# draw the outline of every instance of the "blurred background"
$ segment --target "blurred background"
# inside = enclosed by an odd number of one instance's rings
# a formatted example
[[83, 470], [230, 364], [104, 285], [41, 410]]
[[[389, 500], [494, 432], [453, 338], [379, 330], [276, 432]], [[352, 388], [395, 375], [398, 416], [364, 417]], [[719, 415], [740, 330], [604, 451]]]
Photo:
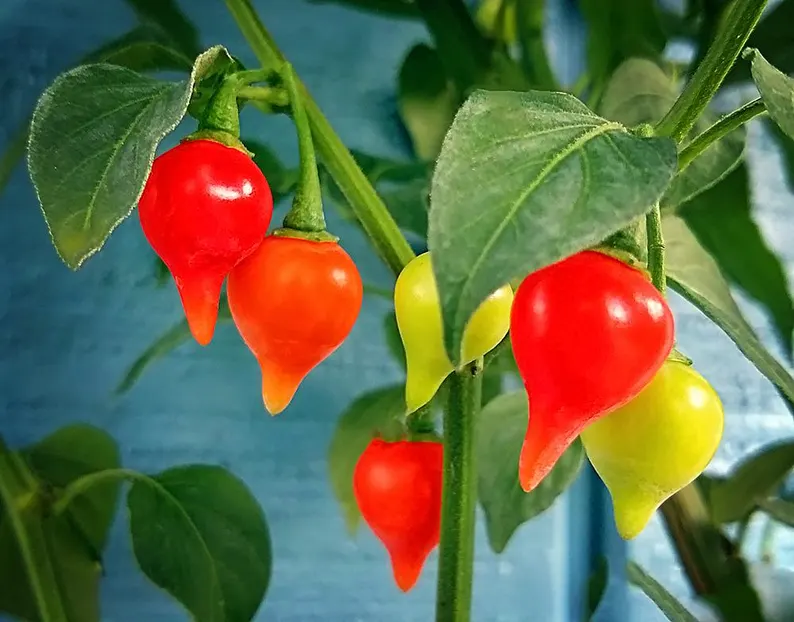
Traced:
[[[0, 200], [0, 431], [12, 447], [29, 443], [72, 421], [86, 421], [104, 429], [119, 441], [125, 466], [151, 472], [175, 464], [201, 462], [224, 465], [245, 481], [266, 511], [274, 547], [273, 579], [257, 620], [356, 622], [429, 621], [435, 596], [435, 552], [415, 590], [404, 596], [394, 586], [384, 550], [366, 528], [350, 539], [328, 482], [326, 454], [338, 416], [352, 399], [369, 389], [398, 382], [402, 374], [380, 336], [388, 303], [369, 295], [354, 331], [343, 347], [306, 379], [288, 412], [270, 418], [261, 406], [258, 366], [230, 324], [222, 324], [208, 349], [186, 342], [146, 373], [127, 395], [112, 394], [130, 364], [159, 335], [183, 317], [174, 286], [157, 287], [152, 257], [135, 216], [122, 224], [99, 254], [76, 273], [70, 272], [55, 254], [24, 166], [18, 166]], [[481, 523], [478, 530], [473, 621], [480, 622], [569, 622], [581, 611], [588, 576], [602, 554], [618, 562], [630, 554], [678, 596], [688, 599], [688, 589], [658, 518], [637, 540], [626, 546], [615, 534], [607, 495], [591, 471], [586, 468], [575, 485], [546, 513], [522, 527], [500, 557], [489, 551]], [[347, 146], [381, 156], [408, 157], [409, 145], [396, 113], [396, 72], [409, 47], [429, 38], [421, 22], [390, 20], [335, 5], [292, 0], [257, 0], [256, 5], [264, 21]], [[1, 0], [0, 5], [0, 151], [4, 150], [30, 113], [40, 92], [61, 72], [98, 45], [129, 30], [136, 18], [124, 0]], [[722, 396], [728, 416], [726, 436], [710, 470], [719, 474], [762, 443], [794, 434], [791, 416], [771, 385], [741, 355], [727, 337], [691, 307], [673, 295], [679, 343]], [[122, 622], [186, 620], [186, 613], [135, 570], [124, 514], [120, 511], [109, 543], [102, 586], [103, 621]], [[785, 182], [780, 158], [760, 124], [750, 125], [749, 148], [756, 220], [791, 272], [794, 263], [794, 199]], [[573, 1], [550, 0], [546, 45], [560, 80], [570, 85], [582, 67], [584, 52], [583, 26]], [[221, 43], [252, 67], [255, 60], [220, 0], [183, 0], [180, 5], [198, 27], [203, 46]], [[653, 604], [622, 582], [614, 572], [598, 620], [652, 622], [664, 619]], [[392, 277], [357, 230], [328, 208], [329, 229], [338, 235], [369, 284], [391, 287]], [[297, 149], [289, 120], [244, 112], [245, 135], [267, 142], [290, 166], [297, 162]], [[761, 591], [791, 598], [794, 575], [766, 568]], [[774, 536], [775, 564], [794, 571], [794, 535], [782, 530]], [[739, 301], [772, 352], [781, 353], [765, 316], [745, 300]], [[761, 553], [761, 524], [751, 525], [747, 551]], [[189, 119], [159, 147], [162, 152], [195, 127]], [[672, 42], [668, 54], [687, 56], [687, 49]], [[282, 218], [287, 204], [282, 201], [273, 223]]]

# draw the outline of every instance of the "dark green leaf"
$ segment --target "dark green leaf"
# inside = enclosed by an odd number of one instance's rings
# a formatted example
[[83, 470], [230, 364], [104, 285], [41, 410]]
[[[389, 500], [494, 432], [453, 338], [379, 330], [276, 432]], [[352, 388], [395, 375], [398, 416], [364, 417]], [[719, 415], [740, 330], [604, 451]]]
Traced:
[[597, 610], [605, 592], [608, 584], [609, 572], [608, 563], [606, 557], [602, 556], [598, 560], [596, 568], [592, 573], [588, 581], [587, 594], [587, 609], [586, 614], [588, 620], [592, 619]]
[[405, 183], [394, 189], [381, 191], [381, 196], [389, 211], [401, 229], [408, 232], [414, 233], [423, 239], [427, 238], [430, 179], [426, 177]]
[[105, 63], [122, 66], [139, 72], [172, 70], [190, 72], [195, 56], [189, 56], [185, 53], [172, 47], [170, 37], [158, 28], [150, 25], [142, 25], [105, 45], [86, 56], [80, 64]]
[[[746, 47], [758, 49], [771, 64], [777, 67], [786, 74], [794, 73], [794, 30], [791, 26], [794, 21], [794, 0], [783, 0], [765, 14], [749, 38]], [[726, 79], [726, 84], [750, 79], [749, 63], [739, 60], [734, 66]]]
[[413, 0], [308, 0], [313, 4], [337, 4], [346, 5], [361, 10], [398, 18], [411, 18], [420, 19], [420, 13]]
[[671, 287], [693, 304], [730, 337], [748, 360], [773, 383], [786, 401], [790, 409], [794, 409], [794, 380], [785, 368], [767, 351], [743, 316], [732, 296], [729, 287], [716, 263], [700, 244], [681, 218], [668, 214], [662, 219], [667, 252], [667, 272]]
[[630, 583], [639, 588], [651, 599], [670, 622], [698, 622], [696, 618], [684, 608], [678, 600], [635, 562], [627, 562], [627, 577]]
[[275, 203], [289, 194], [294, 190], [298, 180], [298, 168], [286, 168], [276, 154], [268, 145], [256, 140], [242, 139], [247, 149], [253, 153], [253, 159], [265, 176], [271, 189]]
[[727, 477], [713, 481], [710, 487], [708, 501], [712, 518], [719, 523], [727, 523], [741, 520], [761, 502], [777, 489], [794, 466], [794, 440], [765, 447], [740, 462]]
[[355, 536], [361, 517], [354, 495], [353, 486], [353, 475], [357, 461], [370, 442], [377, 436], [389, 439], [403, 429], [406, 406], [405, 407], [404, 387], [400, 385], [379, 389], [365, 394], [357, 398], [340, 417], [330, 445], [328, 457], [328, 467], [331, 486], [335, 496], [341, 506], [346, 525], [350, 534]]
[[246, 621], [253, 618], [265, 594], [271, 575], [271, 545], [266, 519], [257, 501], [242, 481], [221, 467], [205, 465], [190, 465], [171, 468], [147, 479], [135, 478], [128, 496], [129, 519], [134, 553], [139, 565], [148, 578], [175, 598], [198, 620], [205, 622]]
[[439, 153], [443, 139], [455, 115], [459, 102], [459, 98], [456, 88], [448, 77], [438, 53], [432, 48], [424, 44], [418, 44], [410, 50], [400, 69], [398, 80], [398, 106], [401, 117], [410, 136], [416, 155], [422, 160], [434, 160]]
[[792, 333], [794, 329], [794, 306], [789, 291], [786, 275], [780, 261], [768, 247], [751, 214], [748, 173], [745, 166], [740, 166], [719, 183], [679, 208], [690, 229], [704, 248], [709, 252], [727, 277], [763, 306], [769, 314], [786, 349], [789, 360], [792, 352]]
[[199, 55], [201, 48], [198, 33], [195, 27], [179, 8], [176, 0], [125, 0], [131, 6], [142, 23], [154, 25], [167, 32], [182, 53], [192, 59]]
[[519, 391], [501, 395], [488, 403], [482, 410], [477, 420], [476, 445], [478, 468], [478, 495], [485, 514], [488, 537], [491, 548], [497, 553], [502, 553], [518, 527], [548, 509], [576, 478], [584, 462], [584, 453], [581, 443], [577, 441], [569, 447], [546, 478], [531, 493], [526, 493], [521, 489], [518, 479], [518, 460], [528, 421], [528, 409], [526, 392]]
[[496, 366], [489, 365], [483, 372], [481, 395], [481, 404], [483, 407], [499, 396], [502, 392], [503, 388], [503, 379], [501, 370]]
[[626, 131], [622, 125], [599, 118], [571, 95], [537, 91], [525, 93], [476, 91], [461, 108], [444, 143], [432, 181], [429, 241], [445, 325], [445, 344], [453, 362], [458, 360], [463, 329], [478, 305], [497, 288], [597, 243], [648, 211], [666, 189], [676, 169], [675, 143], [664, 138], [640, 138]]
[[[124, 394], [132, 388], [151, 364], [163, 358], [178, 347], [192, 339], [192, 335], [186, 320], [181, 320], [156, 339], [133, 363], [125, 373], [123, 378], [114, 391], [117, 395]], [[218, 324], [231, 321], [231, 315], [226, 298], [223, 296], [220, 301], [218, 319]]]
[[[783, 133], [778, 126], [769, 120], [765, 120], [771, 136], [777, 145], [783, 158], [784, 168], [787, 183], [790, 191], [794, 193], [794, 142]], [[2, 165], [0, 165], [0, 170], [2, 169]], [[2, 176], [0, 174], [0, 181]]]
[[772, 518], [776, 521], [786, 525], [790, 527], [794, 527], [794, 502], [785, 500], [778, 498], [762, 499], [759, 503], [760, 508]]
[[390, 353], [394, 359], [401, 367], [404, 371], [406, 368], [406, 359], [405, 352], [396, 319], [396, 315], [393, 310], [384, 316], [384, 331], [386, 343]]
[[666, 38], [663, 30], [657, 2], [653, 0], [580, 0], [580, 6], [588, 27], [587, 57], [590, 76], [593, 84], [603, 84], [608, 76], [626, 59], [633, 57], [640, 57], [654, 59], [659, 58], [666, 44]]
[[132, 211], [143, 189], [158, 144], [163, 137], [175, 128], [185, 114], [195, 81], [221, 58], [229, 56], [223, 47], [216, 47], [199, 56], [189, 79], [179, 82], [162, 82], [114, 65], [99, 64], [83, 66], [61, 75], [42, 95], [33, 114], [28, 159], [29, 171], [56, 249], [66, 264], [73, 269], [79, 268], [86, 259], [99, 250], [112, 232]]
[[767, 108], [770, 117], [787, 136], [794, 141], [794, 78], [789, 77], [770, 64], [757, 50], [753, 50], [751, 71], [755, 83]]
[[0, 196], [2, 195], [2, 191], [10, 180], [18, 162], [25, 153], [29, 137], [28, 124], [26, 123], [23, 129], [13, 136], [8, 145], [5, 151], [0, 158]]

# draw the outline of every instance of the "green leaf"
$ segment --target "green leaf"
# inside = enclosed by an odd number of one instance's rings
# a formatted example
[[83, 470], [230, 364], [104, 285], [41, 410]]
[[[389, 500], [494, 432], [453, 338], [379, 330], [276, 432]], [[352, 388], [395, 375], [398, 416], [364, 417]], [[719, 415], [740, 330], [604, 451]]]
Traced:
[[356, 534], [361, 517], [355, 498], [353, 488], [353, 475], [357, 461], [368, 445], [375, 437], [392, 438], [402, 431], [406, 408], [404, 394], [404, 387], [400, 385], [378, 389], [359, 396], [340, 417], [329, 447], [328, 460], [328, 469], [332, 490], [341, 507], [348, 531], [352, 537]]
[[37, 443], [14, 454], [6, 453], [0, 457], [0, 480], [7, 481], [11, 470], [22, 476], [14, 494], [13, 511], [17, 513], [24, 540], [19, 540], [19, 532], [12, 528], [8, 505], [0, 502], [0, 548], [4, 553], [0, 558], [0, 584], [14, 589], [0, 589], [0, 610], [24, 619], [39, 620], [37, 601], [21, 553], [23, 545], [33, 558], [37, 582], [46, 591], [45, 602], [50, 614], [57, 618], [56, 609], [63, 609], [63, 619], [76, 622], [99, 622], [99, 582], [101, 574], [101, 556], [115, 511], [119, 488], [118, 484], [108, 483], [78, 496], [63, 514], [55, 515], [51, 507], [66, 485], [84, 476], [118, 466], [120, 458], [114, 441], [102, 431], [87, 425], [73, 425], [61, 429]]
[[338, 4], [350, 6], [352, 8], [384, 15], [395, 18], [408, 18], [419, 19], [421, 15], [418, 8], [413, 0], [308, 0], [312, 4]]
[[792, 334], [794, 330], [794, 307], [789, 290], [786, 274], [780, 261], [767, 245], [751, 214], [749, 182], [747, 168], [742, 165], [713, 187], [679, 208], [680, 213], [700, 243], [716, 261], [725, 276], [764, 307], [772, 320], [791, 360], [792, 350]]
[[771, 136], [775, 142], [783, 157], [784, 169], [788, 187], [791, 192], [794, 192], [794, 141], [788, 138], [777, 125], [765, 118], [764, 122], [770, 131]]
[[616, 67], [627, 58], [638, 57], [654, 59], [659, 58], [666, 44], [666, 39], [662, 26], [660, 15], [656, 0], [580, 0], [580, 6], [588, 28], [587, 55], [589, 71], [593, 85], [603, 83]]
[[182, 53], [192, 59], [199, 55], [201, 48], [198, 33], [194, 25], [179, 8], [176, 0], [126, 0], [136, 13], [140, 21], [147, 25], [155, 25], [168, 34]]
[[609, 577], [609, 571], [607, 557], [600, 556], [595, 569], [592, 573], [588, 581], [587, 592], [587, 607], [586, 611], [587, 619], [591, 620], [596, 612], [606, 590]]
[[787, 136], [794, 140], [794, 78], [789, 77], [774, 67], [756, 50], [751, 50], [752, 61], [751, 70], [754, 81], [766, 106], [770, 117]]
[[676, 150], [673, 141], [663, 138], [642, 138], [629, 133], [622, 125], [599, 118], [571, 95], [546, 92], [491, 92], [479, 90], [472, 95], [458, 113], [439, 156], [432, 183], [428, 241], [441, 301], [447, 350], [453, 362], [458, 362], [463, 328], [482, 301], [500, 286], [551, 264], [603, 240], [649, 210], [665, 191], [676, 169]]
[[526, 493], [521, 489], [518, 479], [518, 460], [528, 421], [528, 407], [526, 394], [523, 390], [501, 395], [491, 401], [482, 409], [476, 424], [476, 447], [478, 466], [478, 495], [485, 514], [489, 544], [496, 553], [502, 553], [518, 527], [548, 509], [576, 478], [584, 462], [584, 452], [580, 442], [575, 442], [563, 455], [546, 478], [531, 493]]
[[149, 579], [176, 599], [198, 620], [205, 622], [245, 621], [253, 619], [264, 597], [271, 575], [271, 542], [265, 517], [255, 498], [242, 481], [221, 467], [205, 465], [189, 465], [172, 468], [147, 478], [135, 478], [128, 495], [128, 505], [133, 549], [138, 564]]
[[639, 588], [651, 599], [670, 622], [698, 622], [696, 618], [669, 592], [658, 582], [636, 563], [630, 561], [627, 565], [627, 577], [630, 583]]
[[99, 64], [82, 66], [61, 75], [42, 95], [33, 114], [28, 159], [29, 171], [56, 249], [63, 260], [72, 269], [78, 269], [86, 259], [99, 250], [112, 232], [132, 211], [142, 191], [159, 141], [175, 128], [185, 114], [195, 82], [221, 58], [229, 54], [219, 46], [210, 49], [198, 58], [189, 79], [179, 82], [162, 82], [114, 65]]
[[265, 176], [272, 192], [275, 203], [295, 190], [298, 179], [298, 168], [286, 168], [273, 150], [267, 145], [258, 140], [243, 139], [244, 144], [248, 150], [254, 154], [253, 159]]
[[729, 523], [743, 519], [763, 500], [776, 491], [794, 466], [794, 441], [786, 441], [767, 446], [745, 458], [733, 468], [728, 476], [712, 481], [709, 489], [708, 502], [713, 520], [719, 523]]
[[[126, 393], [133, 387], [150, 365], [166, 356], [179, 347], [193, 338], [186, 320], [181, 320], [156, 339], [133, 363], [128, 369], [114, 391], [118, 395]], [[222, 296], [219, 306], [218, 324], [232, 320], [226, 297]]]
[[767, 514], [776, 521], [786, 525], [790, 527], [794, 527], [794, 502], [785, 500], [778, 498], [770, 498], [759, 501], [759, 507]]
[[402, 64], [398, 78], [398, 109], [412, 142], [414, 150], [419, 159], [432, 160], [438, 155], [445, 135], [454, 117], [459, 104], [459, 96], [454, 85], [447, 75], [439, 55], [434, 49], [424, 44], [418, 44], [411, 49]]
[[700, 244], [681, 218], [673, 215], [664, 215], [663, 226], [667, 255], [666, 265], [670, 286], [694, 305], [730, 337], [748, 360], [774, 384], [794, 413], [794, 380], [785, 368], [767, 351], [743, 316], [732, 296], [729, 287], [716, 263]]
[[172, 41], [168, 34], [153, 25], [142, 25], [103, 46], [86, 56], [79, 64], [104, 63], [117, 65], [141, 72], [173, 70], [191, 72], [195, 56], [189, 56], [182, 51], [171, 47]]

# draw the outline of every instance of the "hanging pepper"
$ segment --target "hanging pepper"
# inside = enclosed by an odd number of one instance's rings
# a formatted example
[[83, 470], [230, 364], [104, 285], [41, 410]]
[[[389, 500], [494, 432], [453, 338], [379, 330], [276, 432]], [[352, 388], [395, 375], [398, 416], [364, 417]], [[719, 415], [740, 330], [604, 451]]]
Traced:
[[[397, 323], [406, 354], [407, 369], [406, 386], [406, 404], [408, 413], [414, 412], [432, 399], [444, 380], [455, 369], [444, 347], [442, 317], [438, 293], [432, 269], [430, 253], [424, 253], [414, 259], [402, 270], [395, 285], [394, 300]], [[480, 305], [469, 321], [464, 332], [461, 351], [461, 365], [466, 365], [490, 351], [505, 337], [509, 328], [513, 291], [509, 285], [505, 285], [494, 292]]]
[[291, 209], [284, 220], [283, 227], [267, 237], [257, 250], [232, 270], [229, 278], [227, 294], [232, 317], [243, 339], [258, 361], [262, 372], [262, 394], [265, 407], [272, 415], [281, 412], [291, 401], [299, 385], [309, 372], [339, 347], [351, 331], [360, 311], [363, 297], [363, 287], [359, 273], [353, 261], [337, 242], [337, 238], [326, 232], [317, 170], [311, 134], [291, 67], [286, 64], [281, 76], [290, 98], [293, 117], [298, 134], [301, 163], [299, 183]]
[[518, 288], [512, 310], [510, 332], [514, 355], [529, 398], [529, 422], [519, 461], [519, 479], [524, 490], [531, 491], [548, 473], [565, 450], [587, 425], [635, 397], [651, 380], [672, 349], [674, 334], [673, 316], [665, 300], [643, 273], [608, 255], [593, 251], [585, 251], [528, 275]]
[[386, 548], [390, 556], [395, 582], [406, 593], [415, 585], [428, 555], [439, 544], [443, 469], [443, 444], [435, 441], [408, 441], [388, 442], [375, 438], [360, 457], [355, 467], [353, 483], [355, 497], [363, 518]]

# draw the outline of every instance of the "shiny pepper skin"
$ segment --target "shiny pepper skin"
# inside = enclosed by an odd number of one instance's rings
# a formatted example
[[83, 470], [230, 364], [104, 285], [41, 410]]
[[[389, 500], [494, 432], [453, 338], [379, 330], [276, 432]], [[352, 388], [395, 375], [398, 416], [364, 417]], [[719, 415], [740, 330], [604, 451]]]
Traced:
[[[394, 296], [396, 319], [405, 350], [407, 363], [406, 396], [407, 412], [414, 412], [431, 400], [444, 380], [455, 369], [445, 350], [442, 319], [439, 298], [429, 252], [414, 258], [403, 270], [396, 281]], [[508, 284], [489, 296], [473, 314], [464, 332], [461, 353], [461, 365], [469, 363], [482, 356], [495, 347], [505, 336], [509, 328], [513, 291]]]
[[690, 483], [704, 470], [716, 452], [723, 432], [724, 414], [720, 399], [709, 383], [691, 367], [678, 361], [668, 361], [639, 395], [628, 403], [590, 425], [580, 435], [591, 463], [610, 491], [618, 531], [624, 539], [632, 539], [642, 531], [655, 511], [665, 500]]
[[649, 383], [672, 349], [674, 334], [673, 317], [665, 300], [641, 272], [612, 257], [593, 251], [584, 251], [527, 276], [518, 289], [512, 311], [510, 334], [516, 362], [528, 394], [530, 417], [519, 463], [519, 480], [524, 490], [531, 491], [548, 473], [565, 450], [588, 424], [632, 399]]
[[375, 438], [360, 457], [355, 467], [353, 483], [356, 501], [363, 517], [390, 555], [395, 582], [405, 593], [415, 585], [428, 555], [439, 544], [443, 470], [443, 444], [435, 441], [401, 441], [392, 443]]
[[261, 244], [271, 220], [273, 207], [272, 195], [265, 177], [250, 157], [241, 151], [210, 140], [187, 140], [156, 158], [139, 203], [138, 210], [143, 231], [152, 248], [168, 267], [175, 281], [191, 332], [198, 343], [205, 346], [211, 341], [216, 323], [222, 284], [232, 268]]
[[363, 287], [359, 273], [352, 259], [336, 242], [311, 240], [282, 236], [268, 236], [257, 250], [231, 272], [226, 290], [233, 319], [243, 339], [258, 361], [262, 372], [262, 395], [266, 410], [275, 415], [287, 407], [301, 382], [312, 369], [329, 356], [340, 346], [352, 329], [362, 305]]

